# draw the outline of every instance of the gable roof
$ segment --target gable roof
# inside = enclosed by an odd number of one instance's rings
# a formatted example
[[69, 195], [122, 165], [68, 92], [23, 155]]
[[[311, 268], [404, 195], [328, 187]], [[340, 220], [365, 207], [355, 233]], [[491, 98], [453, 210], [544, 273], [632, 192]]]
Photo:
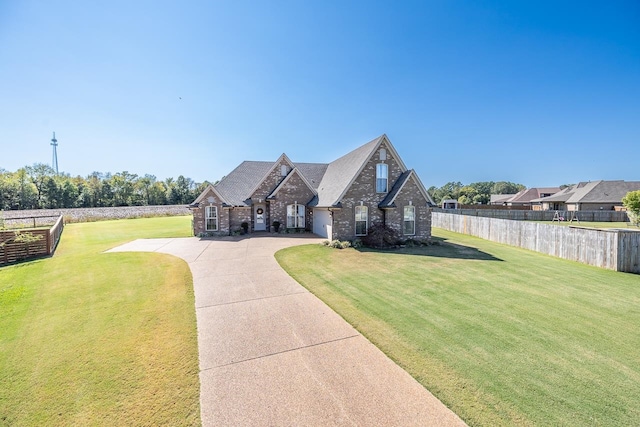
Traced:
[[313, 190], [316, 192], [327, 169], [328, 164], [312, 163], [296, 163], [295, 166], [299, 171], [306, 179]]
[[[328, 164], [320, 163], [294, 163], [283, 153], [275, 162], [263, 161], [244, 161], [212, 187], [229, 206], [249, 206], [251, 202], [250, 198], [260, 185], [273, 171], [280, 162], [284, 161], [291, 166], [292, 170], [268, 197], [272, 197], [288, 180], [294, 171], [300, 176], [315, 195], [309, 205], [324, 207], [340, 206], [340, 201], [364, 168], [377, 149], [384, 143], [387, 149], [396, 161], [402, 172], [401, 178], [393, 185], [399, 192], [406, 181], [412, 177], [429, 203], [433, 204], [433, 201], [414, 171], [408, 171], [405, 165], [385, 133]], [[204, 196], [204, 192], [196, 200], [194, 204], [201, 202]], [[395, 198], [395, 193], [390, 197]]]
[[557, 193], [562, 190], [558, 187], [539, 188], [535, 187], [536, 188], [531, 188], [522, 190], [511, 197], [505, 200], [500, 199], [501, 202], [506, 203], [513, 203], [520, 204], [529, 203], [541, 197], [542, 194], [546, 194], [550, 193], [553, 194]]
[[289, 164], [292, 170], [295, 166], [284, 152], [273, 164], [272, 166], [255, 185], [252, 190], [248, 192], [247, 198], [251, 197], [251, 196], [258, 188], [262, 183], [273, 171], [277, 166], [277, 165], [283, 161]]
[[507, 200], [515, 196], [517, 194], [491, 194], [490, 197], [490, 202], [491, 204], [498, 203], [506, 203]]
[[287, 175], [280, 183], [272, 192], [272, 193], [267, 196], [267, 200], [268, 199], [274, 198], [276, 194], [280, 191], [280, 189], [284, 187], [294, 174], [299, 176], [305, 184], [312, 192], [315, 196], [318, 192], [313, 188], [309, 182], [305, 177], [297, 168], [293, 168]]
[[362, 171], [373, 154], [383, 142], [387, 145], [387, 149], [390, 151], [404, 173], [407, 169], [397, 152], [385, 134], [378, 137], [334, 161], [329, 164], [318, 189], [318, 198], [315, 206], [324, 207], [338, 206], [342, 198], [351, 186], [353, 182]]
[[220, 194], [212, 184], [209, 184], [201, 193], [192, 204], [192, 206], [198, 204], [203, 201], [205, 195], [209, 193], [209, 191], [213, 192], [224, 204], [229, 204], [225, 198]]
[[251, 161], [244, 161], [237, 167], [220, 181], [215, 187], [228, 201], [230, 205], [237, 206], [243, 206], [247, 205], [246, 201], [252, 193], [252, 190], [257, 187], [267, 174], [274, 166], [275, 162]]
[[387, 196], [380, 202], [379, 207], [382, 208], [390, 208], [395, 207], [395, 199], [401, 192], [407, 182], [411, 179], [413, 179], [421, 193], [428, 203], [432, 205], [436, 205], [422, 184], [419, 178], [413, 169], [411, 169], [402, 173]]
[[581, 182], [571, 187], [566, 188], [560, 192], [551, 196], [538, 199], [539, 202], [564, 202], [569, 204], [580, 203], [621, 203], [622, 198], [630, 191], [640, 190], [640, 181], [626, 181], [620, 180], [608, 181], [600, 180], [591, 182]]

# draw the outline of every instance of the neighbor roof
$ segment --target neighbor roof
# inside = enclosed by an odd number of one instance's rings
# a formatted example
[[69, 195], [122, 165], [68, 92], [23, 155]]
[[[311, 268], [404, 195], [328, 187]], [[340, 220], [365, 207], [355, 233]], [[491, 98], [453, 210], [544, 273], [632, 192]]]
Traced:
[[539, 187], [522, 190], [503, 202], [508, 203], [529, 203], [541, 197], [541, 194], [545, 194], [549, 193], [554, 194], [560, 191], [560, 187], [540, 188]]
[[580, 182], [579, 184], [566, 188], [560, 192], [551, 196], [534, 200], [538, 202], [564, 202], [569, 204], [578, 203], [621, 203], [622, 198], [630, 191], [640, 190], [640, 181], [627, 181], [620, 180], [608, 181], [600, 180], [591, 182]]

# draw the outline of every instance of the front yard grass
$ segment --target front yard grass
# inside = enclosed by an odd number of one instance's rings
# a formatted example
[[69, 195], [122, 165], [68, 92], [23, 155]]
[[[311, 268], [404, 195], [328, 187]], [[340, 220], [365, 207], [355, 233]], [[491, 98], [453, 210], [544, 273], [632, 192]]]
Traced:
[[640, 276], [601, 269], [434, 228], [434, 236], [443, 240], [443, 245], [384, 252], [352, 249], [338, 250], [316, 245], [289, 248], [276, 253], [277, 260], [294, 278], [325, 302], [447, 405], [470, 425], [591, 425], [640, 425], [640, 280]]
[[190, 235], [190, 217], [155, 218], [71, 224], [65, 227], [59, 247], [53, 257], [0, 268], [0, 425], [200, 425], [197, 339], [192, 279], [187, 263], [177, 258], [162, 254], [140, 253], [102, 253], [108, 249], [139, 237], [181, 237]]

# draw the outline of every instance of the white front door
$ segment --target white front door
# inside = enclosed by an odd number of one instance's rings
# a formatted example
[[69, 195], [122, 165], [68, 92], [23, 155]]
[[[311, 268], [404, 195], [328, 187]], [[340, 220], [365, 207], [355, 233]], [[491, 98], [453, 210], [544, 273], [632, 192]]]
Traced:
[[255, 217], [254, 230], [256, 231], [266, 231], [266, 214], [265, 209], [266, 209], [265, 205], [259, 204], [254, 206], [254, 212]]
[[321, 237], [327, 238], [331, 239], [331, 212], [325, 209], [313, 209], [313, 232], [317, 235]]

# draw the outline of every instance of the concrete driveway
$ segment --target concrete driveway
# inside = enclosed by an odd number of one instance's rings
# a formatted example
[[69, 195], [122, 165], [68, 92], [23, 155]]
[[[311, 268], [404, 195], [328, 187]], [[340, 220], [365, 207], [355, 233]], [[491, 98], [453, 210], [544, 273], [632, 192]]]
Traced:
[[149, 239], [136, 240], [110, 251], [143, 251], [167, 253], [180, 257], [188, 263], [193, 274], [198, 334], [201, 394], [201, 414], [203, 426], [321, 426], [344, 425], [373, 426], [461, 426], [466, 425], [429, 392], [333, 311], [284, 272], [272, 256], [277, 250], [294, 245], [319, 243], [321, 239], [304, 236], [288, 237], [263, 235], [246, 238], [202, 239], [197, 238]]

